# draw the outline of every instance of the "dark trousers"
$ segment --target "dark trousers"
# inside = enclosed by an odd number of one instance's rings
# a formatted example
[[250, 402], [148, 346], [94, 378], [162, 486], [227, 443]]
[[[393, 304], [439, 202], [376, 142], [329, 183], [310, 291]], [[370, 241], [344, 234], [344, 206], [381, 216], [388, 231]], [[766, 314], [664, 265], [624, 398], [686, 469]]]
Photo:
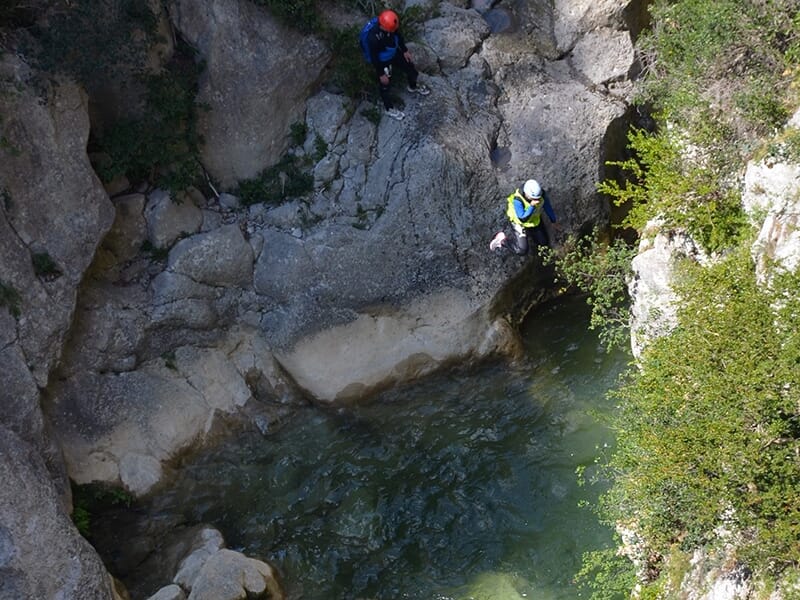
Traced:
[[[417, 83], [418, 73], [413, 63], [405, 59], [404, 54], [398, 50], [390, 64], [390, 72], [397, 68], [406, 74], [408, 80], [408, 84], [411, 88], [415, 88]], [[389, 92], [389, 88], [391, 84], [391, 76], [389, 84], [385, 86], [379, 82], [379, 86], [380, 96], [384, 104], [385, 109], [388, 110], [393, 107]]]
[[535, 246], [549, 246], [549, 237], [546, 229], [543, 223], [531, 228], [524, 228], [521, 234], [515, 229], [512, 236], [507, 236], [505, 245], [516, 254], [521, 255], [527, 255], [531, 245]]

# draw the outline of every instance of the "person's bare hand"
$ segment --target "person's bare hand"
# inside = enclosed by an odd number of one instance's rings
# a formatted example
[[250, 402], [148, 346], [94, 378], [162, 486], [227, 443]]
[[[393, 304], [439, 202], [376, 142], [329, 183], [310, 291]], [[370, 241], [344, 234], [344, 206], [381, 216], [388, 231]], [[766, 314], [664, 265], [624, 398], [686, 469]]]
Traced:
[[404, 57], [409, 63], [413, 62], [411, 53], [409, 52], [411, 51], [407, 51], [404, 53]]
[[384, 86], [388, 86], [390, 81], [390, 79], [387, 75], [383, 74], [385, 75], [381, 75], [379, 79], [380, 83]]

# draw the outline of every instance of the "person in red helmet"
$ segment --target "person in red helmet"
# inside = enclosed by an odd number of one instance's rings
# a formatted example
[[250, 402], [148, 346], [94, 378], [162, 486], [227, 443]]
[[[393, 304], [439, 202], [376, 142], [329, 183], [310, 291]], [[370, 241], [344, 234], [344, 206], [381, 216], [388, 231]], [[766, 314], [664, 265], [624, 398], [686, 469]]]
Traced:
[[399, 29], [400, 22], [397, 14], [391, 10], [385, 10], [377, 17], [377, 26], [372, 27], [367, 34], [366, 40], [370, 63], [374, 68], [378, 78], [380, 95], [388, 116], [401, 121], [404, 117], [404, 113], [394, 107], [389, 94], [391, 78], [395, 67], [405, 72], [408, 80], [408, 91], [425, 96], [431, 92], [424, 84], [418, 83], [418, 73], [413, 62], [411, 53], [407, 49], [404, 39]]

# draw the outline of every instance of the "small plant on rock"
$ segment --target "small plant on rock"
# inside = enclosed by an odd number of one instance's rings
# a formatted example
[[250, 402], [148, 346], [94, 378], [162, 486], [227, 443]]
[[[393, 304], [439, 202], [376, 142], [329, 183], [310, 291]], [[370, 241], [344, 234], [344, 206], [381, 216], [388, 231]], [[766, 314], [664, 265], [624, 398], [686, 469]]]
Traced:
[[34, 271], [38, 277], [53, 279], [63, 274], [48, 252], [41, 252], [32, 254], [32, 260]]
[[18, 291], [11, 285], [0, 280], [0, 307], [6, 307], [12, 316], [19, 317], [21, 313], [21, 297]]

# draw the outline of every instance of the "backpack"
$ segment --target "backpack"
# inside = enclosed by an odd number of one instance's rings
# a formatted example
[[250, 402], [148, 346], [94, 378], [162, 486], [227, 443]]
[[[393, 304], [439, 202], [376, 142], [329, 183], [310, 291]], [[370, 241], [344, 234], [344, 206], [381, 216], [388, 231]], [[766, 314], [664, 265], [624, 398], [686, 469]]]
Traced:
[[371, 63], [371, 59], [367, 39], [369, 33], [378, 23], [378, 18], [373, 16], [363, 27], [359, 35], [359, 43], [365, 58], [366, 62]]

